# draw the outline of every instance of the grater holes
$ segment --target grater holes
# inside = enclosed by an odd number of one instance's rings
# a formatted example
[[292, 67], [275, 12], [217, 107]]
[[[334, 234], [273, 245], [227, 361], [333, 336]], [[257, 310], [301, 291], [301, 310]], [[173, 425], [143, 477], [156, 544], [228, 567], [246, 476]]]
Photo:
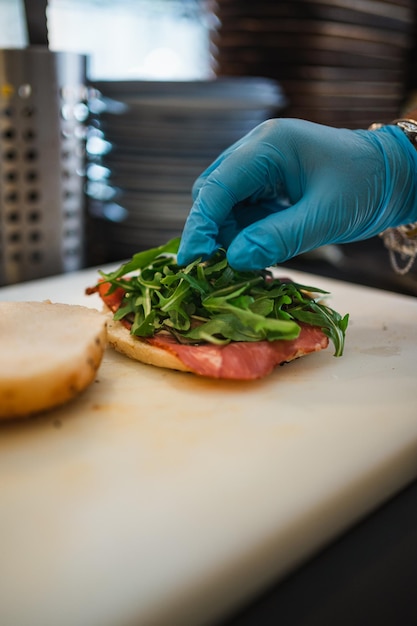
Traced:
[[31, 162], [35, 161], [38, 157], [38, 153], [35, 149], [31, 148], [25, 152], [23, 156], [26, 161]]
[[13, 108], [9, 106], [4, 109], [3, 108], [2, 115], [7, 118], [11, 118], [12, 117], [14, 112]]
[[28, 212], [27, 217], [28, 222], [34, 224], [32, 223], [36, 223], [40, 222], [41, 218], [41, 212], [38, 210], [32, 210]]
[[19, 211], [15, 210], [8, 212], [6, 216], [6, 221], [10, 224], [14, 224], [19, 222], [21, 216]]
[[37, 243], [41, 241], [42, 237], [41, 231], [37, 230], [33, 230], [28, 233], [28, 239], [30, 243]]
[[69, 189], [64, 189], [63, 192], [63, 197], [65, 201], [71, 200], [75, 195], [73, 190]]
[[12, 190], [5, 193], [4, 197], [6, 204], [15, 204], [18, 202], [19, 198], [18, 192], [16, 190]]
[[27, 182], [31, 183], [35, 182], [38, 178], [38, 173], [36, 170], [30, 169], [26, 171], [25, 177]]
[[24, 141], [29, 142], [33, 141], [36, 137], [36, 134], [34, 130], [30, 128], [23, 130], [22, 136], [24, 140]]
[[21, 242], [21, 232], [19, 231], [12, 231], [7, 236], [9, 243], [16, 244]]
[[34, 107], [30, 105], [26, 105], [28, 106], [24, 106], [21, 110], [21, 116], [25, 118], [32, 118], [36, 112], [35, 107]]
[[13, 169], [6, 171], [4, 174], [4, 179], [6, 183], [15, 183], [18, 179], [18, 174], [17, 170], [11, 170]]
[[66, 206], [64, 210], [64, 219], [67, 221], [69, 221], [73, 219], [74, 218], [78, 218], [78, 214], [79, 214], [78, 210], [74, 207], [70, 207]]
[[11, 148], [6, 150], [5, 151], [3, 155], [5, 161], [11, 163], [9, 162], [13, 162], [17, 160], [17, 152], [15, 149]]
[[12, 127], [8, 127], [2, 131], [2, 135], [3, 139], [7, 141], [11, 141], [15, 139], [16, 135], [16, 132], [14, 128]]
[[64, 232], [64, 238], [67, 239], [71, 239], [78, 238], [80, 233], [79, 234], [79, 230], [77, 227], [71, 226], [73, 227], [67, 227]]
[[[80, 222], [82, 215], [80, 204], [83, 189], [79, 179], [84, 165], [80, 160], [85, 154], [80, 152], [77, 141], [83, 138], [75, 133], [74, 124], [83, 112], [79, 111], [75, 114], [73, 102], [56, 123], [52, 140], [44, 137], [40, 117], [45, 115], [47, 123], [56, 121], [48, 119], [48, 111], [44, 109], [44, 98], [38, 100], [39, 93], [34, 84], [24, 85], [21, 79], [17, 86], [13, 102], [0, 102], [0, 158], [4, 161], [0, 173], [0, 199], [4, 207], [0, 237], [0, 258], [12, 280], [40, 275], [51, 272], [78, 269], [83, 248], [83, 226]], [[44, 151], [44, 139], [48, 142]], [[53, 84], [54, 92], [59, 87]], [[50, 246], [51, 239], [54, 245]]]
[[40, 194], [38, 190], [30, 190], [26, 195], [26, 199], [27, 203], [32, 204], [36, 203], [38, 202], [40, 198]]
[[25, 243], [23, 240], [23, 234], [21, 230], [13, 230], [7, 234], [6, 251], [8, 245], [9, 249], [8, 259], [15, 263], [19, 263], [27, 262], [37, 264], [43, 262], [44, 258], [42, 249], [38, 247], [42, 240], [42, 235], [41, 231], [37, 229], [33, 229], [28, 231], [25, 237]]
[[67, 260], [70, 260], [76, 258], [80, 255], [80, 249], [79, 245], [74, 245], [70, 247], [67, 247], [64, 251], [64, 255]]
[[39, 250], [35, 250], [30, 253], [29, 256], [30, 261], [36, 264], [41, 263], [43, 259], [43, 255], [41, 251]]
[[20, 250], [16, 250], [16, 251], [11, 252], [10, 256], [10, 260], [16, 263], [21, 263], [23, 258], [22, 256], [22, 252]]

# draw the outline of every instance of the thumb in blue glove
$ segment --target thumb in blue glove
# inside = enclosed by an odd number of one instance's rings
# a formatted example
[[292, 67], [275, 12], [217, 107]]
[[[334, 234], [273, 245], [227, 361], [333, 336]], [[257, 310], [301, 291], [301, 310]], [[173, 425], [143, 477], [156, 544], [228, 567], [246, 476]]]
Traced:
[[388, 125], [376, 131], [338, 129], [296, 119], [276, 119], [264, 122], [220, 155], [195, 183], [193, 190], [194, 203], [185, 224], [178, 256], [178, 263], [186, 264], [198, 257], [209, 258], [219, 246], [226, 248], [229, 263], [238, 270], [261, 269], [287, 260], [296, 255], [330, 243], [346, 243], [370, 238], [390, 227], [417, 221], [417, 152], [400, 128]]

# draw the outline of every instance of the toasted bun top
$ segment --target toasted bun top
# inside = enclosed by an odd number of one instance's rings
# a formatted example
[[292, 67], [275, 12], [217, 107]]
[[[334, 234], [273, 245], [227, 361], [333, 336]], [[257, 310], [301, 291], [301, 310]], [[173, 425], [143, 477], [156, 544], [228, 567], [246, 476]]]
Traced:
[[92, 382], [102, 359], [107, 340], [106, 333], [106, 319], [99, 311], [82, 306], [45, 302], [0, 302], [0, 335], [1, 347], [0, 374], [0, 418], [5, 419], [25, 416], [52, 408], [68, 401], [82, 391]]

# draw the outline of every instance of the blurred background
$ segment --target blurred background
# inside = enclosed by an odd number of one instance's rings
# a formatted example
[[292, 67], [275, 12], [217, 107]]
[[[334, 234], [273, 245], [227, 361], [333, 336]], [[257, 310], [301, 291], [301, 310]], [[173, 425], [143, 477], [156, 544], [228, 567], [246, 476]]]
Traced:
[[[366, 128], [372, 122], [388, 123], [415, 103], [416, 20], [414, 0], [257, 0], [26, 0], [0, 0], [0, 174], [3, 180], [0, 204], [0, 285], [123, 259], [142, 249], [163, 243], [169, 238], [179, 235], [191, 204], [191, 186], [196, 177], [224, 149], [263, 120], [276, 116], [298, 117], [325, 124], [350, 128]], [[362, 243], [328, 246], [289, 261], [288, 267], [417, 296], [416, 271], [402, 277], [394, 273], [380, 238], [375, 238]], [[53, 154], [47, 128], [57, 139]], [[28, 136], [33, 143], [32, 156], [28, 164]], [[53, 239], [58, 244], [54, 253], [47, 254]]]

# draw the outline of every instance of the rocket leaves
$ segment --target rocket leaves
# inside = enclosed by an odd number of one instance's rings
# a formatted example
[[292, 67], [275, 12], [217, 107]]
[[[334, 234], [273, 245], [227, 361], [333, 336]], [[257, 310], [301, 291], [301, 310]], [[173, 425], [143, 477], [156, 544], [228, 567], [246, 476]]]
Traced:
[[131, 333], [140, 337], [148, 337], [161, 330], [170, 331], [179, 342], [194, 344], [205, 342], [216, 344], [225, 344], [231, 341], [290, 340], [297, 338], [300, 331], [299, 322], [320, 327], [333, 343], [335, 356], [342, 356], [349, 315], [342, 316], [319, 300], [328, 293], [323, 290], [276, 278], [269, 272], [238, 272], [229, 266], [224, 251], [220, 250], [208, 261], [196, 260], [185, 267], [179, 267], [175, 261], [180, 239], [173, 239], [165, 245], [135, 254], [130, 260], [111, 273], [101, 273], [103, 280], [111, 284], [110, 292], [119, 287], [123, 288], [125, 292], [121, 306], [115, 314], [117, 320], [126, 319], [131, 322]]

